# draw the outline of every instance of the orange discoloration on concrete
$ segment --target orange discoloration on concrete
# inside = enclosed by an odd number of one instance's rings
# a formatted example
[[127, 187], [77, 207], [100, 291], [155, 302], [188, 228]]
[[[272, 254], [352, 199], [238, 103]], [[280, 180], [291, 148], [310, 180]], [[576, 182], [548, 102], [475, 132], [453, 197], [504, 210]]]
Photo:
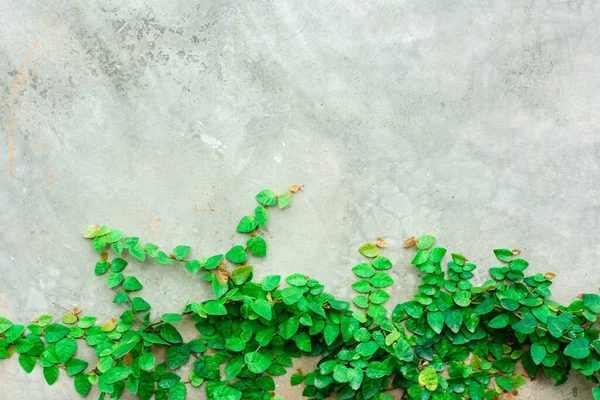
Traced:
[[152, 235], [156, 235], [157, 231], [157, 222], [158, 222], [157, 218], [154, 217], [149, 208], [148, 205], [143, 205], [142, 204], [141, 209], [145, 214], [151, 218], [152, 224], [152, 229], [151, 231]]
[[[7, 127], [8, 163], [8, 170], [0, 170], [0, 172], [10, 177], [13, 171], [14, 153], [13, 133], [18, 125], [19, 118], [22, 108], [23, 102], [20, 95], [24, 92], [27, 87], [32, 76], [37, 69], [41, 55], [37, 56], [31, 66], [28, 73], [27, 68], [30, 64], [30, 59], [33, 57], [41, 42], [41, 39], [36, 39], [29, 48], [26, 54], [19, 65], [17, 72], [10, 86], [7, 102], [9, 107], [9, 111]], [[45, 40], [50, 36], [47, 32], [50, 26], [60, 0], [54, 0], [51, 10], [44, 19], [44, 24], [38, 34]]]
[[45, 171], [45, 176], [48, 186], [52, 186], [53, 181], [54, 177], [53, 172], [51, 168], [46, 168]]

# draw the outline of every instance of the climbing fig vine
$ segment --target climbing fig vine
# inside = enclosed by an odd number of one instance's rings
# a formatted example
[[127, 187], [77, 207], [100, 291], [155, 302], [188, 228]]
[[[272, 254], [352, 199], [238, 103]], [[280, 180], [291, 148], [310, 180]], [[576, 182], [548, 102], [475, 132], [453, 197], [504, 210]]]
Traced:
[[[38, 364], [47, 383], [52, 386], [62, 374], [72, 377], [76, 392], [85, 398], [95, 384], [102, 398], [119, 399], [126, 390], [144, 400], [155, 399], [183, 400], [191, 397], [192, 388], [203, 385], [209, 400], [279, 399], [273, 377], [288, 374], [291, 385], [303, 385], [303, 397], [322, 400], [335, 393], [337, 399], [377, 400], [404, 399], [424, 400], [485, 399], [512, 399], [527, 379], [544, 373], [561, 385], [573, 369], [593, 383], [599, 383], [600, 357], [599, 331], [593, 327], [600, 312], [600, 296], [586, 293], [566, 307], [549, 299], [552, 273], [525, 276], [529, 263], [519, 256], [519, 250], [494, 249], [499, 264], [487, 270], [492, 278], [476, 286], [473, 282], [476, 265], [464, 256], [435, 246], [436, 237], [425, 235], [407, 240], [403, 246], [417, 248], [412, 262], [423, 280], [413, 300], [389, 307], [390, 292], [401, 287], [391, 276], [392, 263], [385, 255], [386, 241], [380, 238], [357, 249], [363, 258], [351, 270], [356, 278], [351, 287], [358, 293], [350, 301], [337, 300], [322, 284], [300, 272], [283, 278], [275, 274], [253, 281], [254, 264], [267, 254], [268, 247], [263, 235], [272, 208], [287, 208], [302, 185], [293, 185], [282, 194], [266, 189], [255, 195], [259, 205], [237, 224], [237, 231], [248, 235], [244, 241], [222, 254], [198, 256], [185, 244], [168, 251], [107, 226], [89, 226], [84, 233], [99, 256], [93, 273], [106, 277], [106, 286], [116, 292], [113, 301], [126, 309], [118, 318], [102, 321], [75, 308], [56, 320], [50, 315], [40, 315], [25, 327], [0, 316], [0, 358], [17, 357], [22, 368], [30, 374]], [[182, 267], [211, 286], [214, 299], [193, 299], [176, 312], [152, 316], [150, 304], [139, 293], [144, 288], [139, 279], [127, 273], [127, 266], [131, 262], [155, 262], [169, 268]], [[321, 356], [316, 371], [291, 371], [293, 360], [305, 356]], [[194, 321], [197, 332], [195, 339], [185, 342], [177, 326], [184, 320]], [[93, 362], [78, 357], [78, 348], [91, 345], [97, 357]], [[593, 397], [600, 400], [600, 389], [593, 388]]]

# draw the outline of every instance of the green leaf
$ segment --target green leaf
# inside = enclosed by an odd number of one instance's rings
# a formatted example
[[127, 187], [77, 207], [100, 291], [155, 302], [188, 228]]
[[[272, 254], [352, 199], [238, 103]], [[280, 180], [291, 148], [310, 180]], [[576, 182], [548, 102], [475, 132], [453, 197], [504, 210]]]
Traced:
[[302, 289], [298, 287], [292, 286], [293, 287], [286, 288], [282, 290], [281, 289], [281, 294], [283, 302], [287, 305], [289, 305], [297, 303], [302, 297], [304, 293]]
[[119, 273], [113, 272], [108, 276], [107, 280], [107, 284], [106, 282], [108, 288], [113, 288], [119, 285], [123, 281], [124, 277], [122, 273]]
[[294, 286], [303, 287], [301, 286], [306, 286], [308, 281], [307, 277], [303, 274], [298, 273], [294, 273], [286, 278], [286, 282], [291, 285]]
[[508, 249], [496, 249], [495, 248], [494, 253], [499, 260], [505, 262], [511, 262], [512, 260], [512, 251]]
[[246, 245], [251, 253], [258, 257], [266, 257], [267, 246], [265, 241], [261, 236], [256, 236], [248, 239]]
[[87, 375], [81, 374], [82, 375], [77, 375], [74, 379], [74, 385], [77, 392], [80, 396], [85, 397], [89, 394], [92, 385], [91, 384], [89, 380]]
[[211, 315], [226, 315], [227, 311], [226, 307], [215, 300], [209, 300], [203, 303], [206, 314]]
[[471, 304], [470, 296], [470, 292], [466, 291], [456, 291], [452, 296], [454, 301], [458, 306], [462, 307], [466, 307]]
[[176, 385], [181, 379], [178, 375], [172, 372], [168, 372], [161, 376], [161, 377], [158, 383], [158, 387], [164, 389], [169, 389]]
[[66, 367], [66, 371], [67, 375], [72, 376], [78, 374], [83, 371], [88, 367], [88, 362], [80, 359], [75, 358], [71, 358], [65, 365]]
[[212, 256], [205, 260], [203, 258], [202, 264], [204, 269], [209, 270], [216, 268], [217, 268], [223, 258], [223, 254], [219, 254], [219, 255]]
[[360, 368], [349, 368], [347, 372], [347, 379], [350, 386], [353, 390], [357, 390], [361, 388], [362, 383], [364, 375], [363, 372], [364, 371]]
[[263, 291], [268, 292], [273, 290], [278, 286], [281, 279], [282, 278], [278, 275], [269, 275], [264, 278], [262, 282], [262, 287]]
[[198, 260], [191, 260], [187, 262], [186, 262], [184, 266], [189, 272], [193, 274], [197, 274], [202, 268], [202, 266]]
[[28, 374], [32, 372], [36, 364], [36, 357], [31, 355], [24, 354], [20, 354], [18, 359], [19, 363], [21, 366]]
[[237, 229], [236, 227], [237, 232], [246, 233], [252, 232], [258, 226], [258, 222], [254, 216], [244, 216], [240, 221], [238, 224]]
[[328, 346], [330, 345], [336, 340], [340, 333], [340, 329], [338, 325], [327, 323], [323, 331], [324, 340]]
[[491, 298], [487, 298], [489, 299], [486, 299], [478, 305], [475, 309], [473, 313], [475, 315], [484, 315], [490, 313], [494, 308], [495, 304], [493, 299]]
[[445, 319], [444, 314], [443, 312], [429, 312], [427, 315], [427, 321], [429, 325], [437, 334], [441, 333], [443, 328]]
[[158, 263], [162, 265], [173, 265], [173, 261], [171, 259], [166, 253], [162, 251], [158, 251], [156, 258], [155, 258]]
[[75, 339], [71, 338], [64, 338], [56, 343], [55, 349], [57, 357], [60, 362], [64, 364], [75, 354], [77, 348], [77, 344]]
[[370, 263], [364, 262], [357, 265], [352, 268], [352, 272], [356, 275], [363, 278], [368, 278], [374, 275], [375, 274], [375, 270], [371, 265]]
[[241, 263], [247, 260], [247, 253], [245, 252], [244, 247], [240, 245], [236, 245], [231, 248], [226, 254], [226, 258], [233, 263]]
[[129, 253], [134, 257], [141, 261], [145, 261], [145, 252], [144, 248], [141, 245], [137, 244], [130, 248], [129, 249]]
[[149, 371], [150, 370], [154, 368], [155, 362], [155, 358], [154, 354], [150, 352], [147, 352], [139, 356], [138, 360], [139, 363], [139, 367], [143, 370]]
[[452, 332], [457, 333], [462, 325], [463, 319], [463, 315], [461, 309], [449, 308], [444, 311], [444, 319], [446, 324]]
[[265, 207], [259, 206], [258, 205], [255, 209], [255, 216], [259, 227], [263, 228], [265, 225], [268, 219], [268, 211]]
[[139, 297], [133, 297], [131, 305], [133, 310], [136, 311], [146, 311], [150, 309], [151, 308], [150, 304], [146, 302], [143, 298]]
[[303, 374], [299, 372], [296, 372], [291, 376], [290, 381], [291, 386], [295, 386], [301, 384], [303, 381], [304, 383], [304, 378], [305, 378]]
[[83, 237], [89, 239], [96, 237], [96, 236], [100, 231], [98, 225], [89, 225], [85, 230], [83, 234]]
[[59, 368], [55, 365], [53, 365], [48, 367], [44, 367], [43, 372], [43, 374], [44, 378], [48, 385], [53, 385], [57, 380], [59, 376]]
[[376, 288], [382, 288], [390, 286], [395, 282], [393, 280], [387, 273], [383, 272], [376, 272], [370, 279], [370, 283]]
[[381, 256], [377, 256], [377, 257], [373, 259], [372, 263], [375, 268], [379, 270], [386, 270], [392, 268], [392, 264], [390, 260], [388, 258]]
[[124, 279], [123, 286], [124, 289], [130, 291], [138, 291], [143, 289], [143, 285], [140, 283], [138, 279], [132, 276], [129, 276]]
[[247, 281], [248, 280], [249, 280], [252, 275], [253, 268], [249, 265], [244, 265], [239, 267], [238, 267], [232, 271], [231, 277], [233, 281], [236, 285], [241, 285]]
[[187, 246], [179, 245], [173, 250], [173, 256], [178, 260], [183, 260], [187, 257], [191, 250], [191, 246]]
[[524, 315], [522, 320], [513, 325], [513, 329], [517, 332], [524, 334], [529, 334], [534, 332], [537, 325], [537, 322], [534, 316], [530, 314]]
[[249, 352], [244, 356], [244, 360], [246, 363], [248, 368], [251, 372], [259, 374], [262, 373], [268, 369], [272, 362], [270, 358], [263, 354], [259, 352]]
[[45, 338], [48, 343], [53, 343], [57, 342], [68, 334], [69, 328], [63, 325], [59, 324], [51, 324], [46, 327], [46, 331]]
[[14, 325], [11, 321], [3, 317], [0, 317], [0, 334], [4, 333], [6, 331]]
[[564, 350], [564, 354], [569, 357], [576, 359], [583, 359], [587, 357], [590, 353], [590, 341], [586, 338], [577, 338], [570, 342]]
[[429, 255], [429, 260], [430, 260], [435, 263], [439, 263], [443, 258], [446, 253], [446, 249], [442, 248], [434, 248], [430, 250]]
[[183, 382], [179, 382], [173, 386], [169, 389], [169, 400], [184, 400], [186, 396], [187, 391], [186, 386]]
[[509, 314], [505, 313], [498, 315], [488, 322], [488, 326], [491, 328], [495, 329], [499, 329], [503, 328], [508, 325], [509, 321]]
[[584, 303], [584, 304], [588, 309], [594, 313], [600, 313], [600, 296], [599, 296], [595, 294], [583, 294], [582, 299]]
[[390, 295], [386, 292], [382, 290], [376, 290], [372, 292], [371, 292], [369, 296], [369, 301], [370, 299], [371, 303], [377, 304], [381, 304], [387, 301], [390, 297]]
[[283, 209], [290, 205], [291, 201], [291, 196], [289, 192], [283, 192], [285, 193], [281, 193], [278, 198], [278, 205], [279, 209]]
[[97, 236], [93, 239], [92, 243], [93, 247], [96, 252], [99, 252], [103, 250], [106, 245], [106, 237], [104, 236]]
[[258, 202], [266, 206], [271, 206], [276, 204], [277, 200], [277, 194], [272, 190], [270, 190], [266, 189], [257, 194], [255, 197]]
[[239, 400], [243, 394], [241, 392], [231, 387], [227, 386], [218, 386], [213, 392], [214, 400]]
[[592, 392], [593, 398], [595, 400], [600, 400], [600, 388], [592, 388]]
[[547, 352], [545, 347], [539, 343], [538, 342], [534, 342], [531, 346], [530, 351], [533, 362], [537, 365], [538, 365], [543, 361], [546, 356]]
[[372, 287], [370, 282], [366, 280], [360, 280], [356, 282], [355, 282], [351, 285], [352, 289], [360, 293], [367, 293], [371, 291]]
[[436, 239], [434, 236], [428, 235], [422, 235], [417, 239], [416, 243], [418, 249], [426, 249], [430, 247], [435, 243]]
[[131, 373], [130, 369], [122, 366], [115, 366], [110, 369], [100, 376], [100, 380], [99, 382], [110, 385], [123, 380], [127, 378]]
[[270, 304], [267, 300], [261, 299], [256, 299], [255, 301], [251, 303], [251, 307], [252, 309], [255, 313], [269, 321], [272, 319], [272, 309], [271, 302]]
[[97, 317], [91, 316], [82, 316], [79, 321], [77, 326], [83, 329], [86, 329], [95, 324], [96, 320], [97, 322]]
[[278, 331], [281, 336], [282, 337], [287, 340], [291, 338], [297, 331], [299, 327], [299, 321], [298, 317], [294, 316], [289, 318], [280, 324]]
[[425, 387], [427, 390], [434, 391], [438, 388], [438, 376], [436, 370], [432, 366], [428, 366], [422, 370], [419, 375], [418, 380], [420, 385]]
[[371, 258], [374, 258], [378, 256], [378, 248], [375, 244], [371, 243], [367, 243], [363, 245], [358, 249], [358, 250], [361, 255]]

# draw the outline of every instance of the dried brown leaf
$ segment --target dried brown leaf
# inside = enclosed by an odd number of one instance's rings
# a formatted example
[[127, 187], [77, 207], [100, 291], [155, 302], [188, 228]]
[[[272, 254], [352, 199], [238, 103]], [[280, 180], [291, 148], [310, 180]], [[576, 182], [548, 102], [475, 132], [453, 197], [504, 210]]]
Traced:
[[402, 248], [410, 248], [416, 245], [416, 240], [414, 236], [411, 236], [411, 237], [405, 240], [402, 246], [404, 247]]
[[226, 286], [228, 282], [229, 278], [229, 276], [228, 272], [224, 266], [223, 268], [220, 264], [215, 275], [217, 280], [221, 285]]
[[512, 252], [513, 256], [516, 256], [520, 254], [521, 252], [521, 250], [517, 249], [513, 249]]
[[83, 310], [79, 307], [75, 307], [72, 311], [72, 313], [75, 315], [77, 315]]
[[104, 262], [105, 261], [108, 259], [108, 252], [104, 252], [102, 253], [101, 254], [101, 258]]
[[376, 246], [380, 248], [385, 248], [389, 246], [385, 239], [381, 238], [383, 237], [378, 237], [377, 239]]
[[552, 272], [547, 272], [544, 276], [544, 278], [550, 280], [556, 277], [556, 274]]
[[299, 191], [303, 190], [304, 186], [304, 184], [293, 184], [289, 186], [289, 190], [293, 193], [295, 193]]

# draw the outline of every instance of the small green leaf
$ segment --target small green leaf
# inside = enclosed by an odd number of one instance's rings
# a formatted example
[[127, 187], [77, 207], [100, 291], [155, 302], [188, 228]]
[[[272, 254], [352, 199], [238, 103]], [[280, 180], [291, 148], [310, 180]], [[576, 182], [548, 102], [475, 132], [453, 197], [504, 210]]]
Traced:
[[418, 380], [420, 385], [425, 387], [427, 390], [434, 391], [438, 388], [438, 376], [436, 370], [432, 366], [428, 366], [420, 372]]
[[187, 392], [187, 390], [186, 385], [182, 382], [178, 382], [178, 383], [171, 387], [170, 386], [169, 393], [169, 400], [184, 400], [186, 396]]
[[281, 277], [278, 275], [269, 275], [264, 278], [262, 282], [262, 289], [267, 292], [274, 290], [279, 284]]
[[531, 346], [530, 350], [531, 356], [535, 364], [538, 365], [543, 361], [546, 356], [547, 352], [545, 347], [539, 343], [538, 342], [534, 342]]
[[66, 367], [66, 371], [67, 375], [72, 376], [78, 374], [83, 371], [88, 367], [88, 362], [80, 359], [75, 358], [71, 358], [65, 365]]
[[244, 356], [244, 360], [246, 363], [248, 368], [251, 372], [259, 374], [265, 372], [272, 362], [270, 358], [263, 354], [259, 352], [249, 352]]
[[251, 278], [253, 269], [252, 266], [248, 265], [244, 265], [239, 267], [238, 267], [232, 271], [231, 277], [233, 281], [236, 285], [241, 285]]
[[352, 289], [360, 293], [367, 293], [371, 291], [372, 287], [370, 282], [366, 280], [360, 280], [356, 282], [355, 282], [351, 285]]
[[129, 276], [124, 279], [123, 286], [124, 289], [130, 291], [138, 291], [143, 289], [143, 285], [133, 276]]
[[267, 247], [265, 240], [259, 236], [255, 236], [257, 237], [252, 237], [247, 240], [246, 245], [251, 253], [258, 257], [266, 257]]
[[185, 263], [185, 267], [189, 272], [193, 274], [197, 274], [202, 268], [202, 266], [198, 260], [191, 260]]
[[206, 314], [211, 315], [225, 315], [227, 314], [227, 310], [225, 306], [219, 303], [215, 300], [209, 300], [203, 303]]
[[462, 307], [466, 307], [471, 304], [470, 296], [470, 292], [466, 291], [456, 291], [452, 296], [454, 301], [458, 306]]
[[259, 206], [258, 205], [255, 209], [255, 216], [259, 227], [263, 228], [265, 225], [268, 219], [268, 211], [265, 207]]
[[299, 372], [296, 372], [291, 376], [290, 381], [291, 386], [295, 386], [301, 384], [303, 381], [304, 383], [304, 378], [305, 378], [303, 374]]
[[48, 367], [44, 367], [43, 372], [44, 378], [48, 385], [53, 385], [57, 380], [59, 376], [59, 368], [55, 365], [53, 365]]
[[77, 392], [80, 396], [85, 397], [88, 395], [91, 389], [92, 385], [89, 380], [87, 375], [81, 374], [74, 377], [74, 385]]
[[369, 298], [370, 302], [376, 304], [382, 304], [387, 301], [390, 297], [390, 296], [387, 292], [378, 289], [370, 293]]
[[376, 288], [382, 288], [390, 286], [395, 282], [393, 280], [387, 273], [383, 272], [376, 272], [370, 279], [370, 283]]
[[427, 315], [427, 321], [429, 325], [437, 334], [441, 333], [443, 328], [445, 319], [444, 314], [443, 312], [429, 312]]
[[131, 305], [134, 311], [146, 311], [150, 309], [151, 308], [150, 304], [146, 302], [143, 298], [139, 297], [135, 297], [132, 299], [132, 303]]
[[491, 320], [489, 321], [488, 325], [490, 328], [499, 329], [503, 328], [508, 325], [509, 321], [509, 314], [505, 313], [504, 314], [500, 314], [495, 317]]
[[183, 260], [187, 257], [191, 250], [191, 246], [187, 246], [179, 245], [178, 247], [177, 245], [173, 251], [173, 255], [175, 259], [179, 260]]
[[508, 249], [496, 249], [495, 248], [494, 253], [499, 260], [505, 262], [511, 262], [512, 260], [512, 251]]
[[433, 236], [429, 235], [421, 235], [417, 240], [417, 248], [420, 249], [427, 249], [433, 245], [437, 239]]
[[139, 356], [139, 367], [143, 370], [149, 371], [150, 370], [154, 368], [155, 362], [155, 358], [154, 354], [150, 352], [147, 352]]
[[283, 302], [287, 305], [289, 305], [297, 303], [302, 297], [304, 293], [304, 291], [300, 288], [293, 286], [292, 287], [286, 288], [282, 290], [281, 289], [281, 294]]
[[352, 268], [352, 272], [356, 275], [363, 278], [368, 278], [374, 275], [375, 271], [376, 270], [372, 267], [370, 263], [365, 262], [357, 265]]
[[96, 237], [96, 236], [100, 231], [98, 225], [89, 225], [85, 230], [83, 234], [83, 237], [89, 239]]
[[283, 192], [285, 193], [281, 193], [278, 197], [278, 205], [279, 209], [283, 209], [290, 205], [291, 201], [291, 196], [289, 192]]
[[236, 245], [231, 248], [226, 254], [226, 258], [233, 263], [243, 263], [247, 258], [247, 254], [244, 249], [244, 247], [240, 245]]
[[537, 324], [535, 317], [531, 314], [524, 315], [522, 320], [513, 325], [513, 329], [517, 332], [524, 334], [529, 334], [534, 332]]
[[141, 261], [145, 261], [145, 252], [144, 248], [141, 245], [137, 244], [129, 248], [129, 253], [134, 257]]
[[246, 233], [252, 232], [258, 226], [258, 222], [254, 216], [244, 216], [240, 221], [238, 224], [237, 229], [236, 227], [237, 232]]
[[569, 357], [576, 359], [583, 359], [587, 357], [590, 353], [590, 341], [586, 338], [577, 338], [570, 342], [564, 350], [564, 354]]
[[444, 319], [446, 324], [452, 332], [457, 333], [462, 325], [463, 319], [463, 315], [460, 309], [453, 308], [449, 308], [444, 311]]
[[257, 194], [255, 198], [260, 203], [266, 206], [271, 206], [276, 204], [277, 200], [277, 195], [274, 191], [266, 189]]
[[4, 333], [6, 331], [14, 325], [11, 321], [3, 317], [0, 317], [0, 334]]
[[600, 296], [599, 296], [595, 294], [583, 294], [582, 299], [584, 303], [584, 304], [588, 309], [594, 313], [600, 313]]
[[286, 278], [286, 282], [291, 285], [301, 287], [306, 285], [308, 281], [307, 277], [303, 274], [298, 273], [294, 273]]
[[64, 338], [56, 343], [55, 348], [56, 354], [59, 361], [64, 364], [75, 354], [77, 348], [77, 344], [75, 339], [71, 338]]
[[382, 256], [378, 256], [373, 259], [372, 263], [375, 268], [379, 270], [386, 270], [392, 268], [392, 264], [390, 260], [387, 258]]
[[475, 315], [483, 315], [487, 314], [493, 310], [495, 305], [494, 300], [491, 298], [487, 298], [489, 299], [486, 299], [478, 305], [475, 309], [473, 313]]
[[378, 256], [378, 248], [375, 244], [371, 243], [367, 243], [363, 245], [358, 249], [358, 250], [361, 255], [371, 258], [374, 258]]
[[270, 304], [267, 300], [261, 299], [256, 299], [255, 301], [251, 303], [251, 307], [252, 309], [255, 313], [269, 321], [272, 319], [272, 309], [271, 302]]
[[239, 400], [243, 394], [241, 392], [231, 387], [227, 386], [218, 386], [213, 392], [213, 396], [214, 400]]
[[69, 328], [63, 325], [57, 324], [51, 324], [46, 327], [46, 331], [45, 338], [47, 342], [52, 343], [57, 342], [68, 334]]
[[36, 357], [31, 355], [24, 354], [20, 354], [18, 359], [19, 363], [21, 366], [28, 374], [32, 372], [36, 364]]

